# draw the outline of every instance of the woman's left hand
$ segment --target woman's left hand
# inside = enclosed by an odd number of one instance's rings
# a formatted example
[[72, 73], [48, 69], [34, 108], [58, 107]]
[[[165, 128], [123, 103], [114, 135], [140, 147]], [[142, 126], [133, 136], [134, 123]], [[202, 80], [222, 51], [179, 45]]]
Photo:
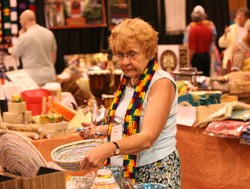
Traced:
[[89, 153], [85, 155], [83, 159], [80, 163], [80, 169], [85, 170], [89, 170], [99, 168], [104, 166], [104, 162], [105, 160], [115, 154], [112, 152], [114, 152], [115, 146], [111, 143], [106, 143], [101, 145], [100, 145], [96, 147], [89, 151]]

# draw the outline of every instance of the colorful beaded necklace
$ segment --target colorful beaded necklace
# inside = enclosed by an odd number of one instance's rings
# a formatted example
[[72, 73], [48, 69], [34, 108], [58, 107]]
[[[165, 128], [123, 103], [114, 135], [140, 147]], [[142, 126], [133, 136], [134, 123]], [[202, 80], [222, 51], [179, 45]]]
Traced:
[[[147, 67], [144, 71], [143, 73], [140, 77], [138, 84], [135, 88], [135, 90], [132, 99], [131, 99], [127, 109], [126, 114], [124, 118], [124, 123], [123, 127], [124, 129], [123, 138], [125, 138], [131, 135], [138, 133], [139, 131], [140, 116], [142, 111], [143, 104], [145, 97], [147, 91], [152, 79], [155, 72], [158, 67], [158, 65], [154, 59], [150, 60]], [[110, 107], [109, 114], [109, 122], [108, 141], [110, 141], [110, 136], [112, 128], [112, 123], [114, 120], [115, 112], [117, 108], [124, 91], [126, 87], [127, 82], [130, 81], [128, 77], [124, 76], [121, 81], [119, 86], [117, 90], [113, 101]], [[124, 155], [123, 158], [123, 164], [125, 168], [124, 175], [125, 178], [131, 178], [134, 183], [135, 179], [136, 157], [136, 155]]]

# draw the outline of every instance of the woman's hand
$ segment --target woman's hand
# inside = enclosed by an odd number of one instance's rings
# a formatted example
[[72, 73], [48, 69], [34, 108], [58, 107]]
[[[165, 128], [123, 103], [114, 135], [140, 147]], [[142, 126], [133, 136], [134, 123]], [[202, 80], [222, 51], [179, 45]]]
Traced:
[[97, 125], [96, 127], [93, 123], [88, 123], [84, 122], [80, 124], [83, 126], [83, 131], [82, 129], [79, 133], [79, 136], [83, 138], [84, 139], [88, 139], [95, 138], [97, 137], [96, 133], [96, 129]]
[[108, 158], [114, 155], [115, 147], [116, 146], [112, 143], [107, 143], [100, 145], [94, 148], [88, 152], [80, 163], [80, 169], [85, 170], [89, 170], [99, 168], [104, 166], [104, 161]]

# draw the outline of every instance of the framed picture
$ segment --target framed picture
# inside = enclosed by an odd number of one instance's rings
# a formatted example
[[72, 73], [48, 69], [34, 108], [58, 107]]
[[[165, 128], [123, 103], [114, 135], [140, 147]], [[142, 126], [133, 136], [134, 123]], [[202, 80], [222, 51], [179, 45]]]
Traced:
[[104, 0], [45, 0], [45, 16], [46, 26], [51, 29], [75, 28], [94, 27], [107, 27], [105, 3]]
[[111, 29], [118, 24], [124, 19], [126, 18], [130, 18], [131, 16], [131, 4], [130, 0], [108, 0], [108, 18], [109, 28]]

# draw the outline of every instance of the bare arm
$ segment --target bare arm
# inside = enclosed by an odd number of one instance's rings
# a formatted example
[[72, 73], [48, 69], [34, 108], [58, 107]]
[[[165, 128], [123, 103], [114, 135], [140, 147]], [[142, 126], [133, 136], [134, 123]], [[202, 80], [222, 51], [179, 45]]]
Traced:
[[[140, 133], [130, 136], [122, 140], [116, 141], [120, 147], [120, 154], [124, 155], [125, 154], [134, 154], [151, 147], [157, 139], [162, 131], [168, 118], [173, 100], [174, 100], [175, 92], [174, 86], [170, 80], [164, 78], [159, 80], [155, 82], [150, 91], [148, 97], [148, 105], [147, 105], [142, 126]], [[84, 169], [88, 169], [92, 167], [99, 167], [103, 165], [104, 160], [114, 155], [115, 145], [111, 143], [105, 143], [105, 144], [98, 146], [89, 152], [81, 162], [81, 167]]]
[[223, 48], [227, 48], [227, 47], [230, 42], [229, 40], [231, 39], [227, 36], [230, 34], [230, 29], [227, 25], [224, 30], [224, 34], [219, 38], [218, 43], [219, 47]]
[[120, 147], [120, 154], [134, 154], [151, 147], [157, 139], [161, 133], [169, 116], [170, 111], [172, 103], [174, 99], [175, 94], [175, 90], [173, 84], [170, 80], [166, 79], [161, 79], [154, 83], [153, 87], [152, 87], [148, 96], [148, 105], [147, 105], [142, 126], [140, 133], [136, 134], [117, 142]]

